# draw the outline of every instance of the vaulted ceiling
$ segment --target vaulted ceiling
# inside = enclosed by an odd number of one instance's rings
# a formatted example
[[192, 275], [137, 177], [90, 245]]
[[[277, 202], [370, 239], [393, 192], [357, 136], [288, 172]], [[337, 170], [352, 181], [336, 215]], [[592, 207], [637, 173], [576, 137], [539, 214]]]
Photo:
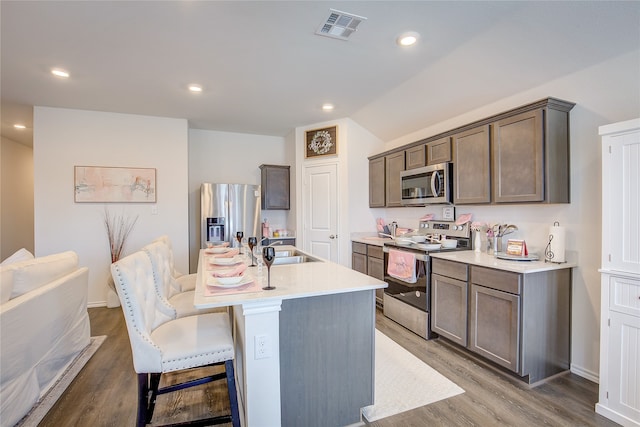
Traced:
[[[383, 140], [387, 141], [569, 73], [640, 48], [640, 2], [529, 1], [129, 1], [5, 1], [0, 2], [2, 136], [30, 145], [32, 137], [32, 105], [127, 113], [188, 119], [190, 128], [282, 136], [299, 126], [349, 116]], [[367, 18], [346, 41], [315, 35], [332, 8]], [[395, 43], [398, 35], [408, 30], [421, 34], [417, 45], [402, 48]], [[64, 81], [49, 74], [52, 67], [66, 68], [72, 76]], [[203, 92], [195, 95], [186, 89], [191, 82], [201, 84]], [[332, 112], [321, 111], [323, 102], [336, 105]], [[20, 132], [12, 127], [18, 121], [28, 126]]]

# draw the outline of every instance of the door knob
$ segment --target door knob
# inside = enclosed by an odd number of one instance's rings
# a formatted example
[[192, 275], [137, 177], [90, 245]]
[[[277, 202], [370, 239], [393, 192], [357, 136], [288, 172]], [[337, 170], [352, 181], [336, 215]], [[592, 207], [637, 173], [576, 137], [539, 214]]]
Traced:
[[335, 235], [330, 235], [329, 237], [330, 239], [334, 239], [338, 237]]

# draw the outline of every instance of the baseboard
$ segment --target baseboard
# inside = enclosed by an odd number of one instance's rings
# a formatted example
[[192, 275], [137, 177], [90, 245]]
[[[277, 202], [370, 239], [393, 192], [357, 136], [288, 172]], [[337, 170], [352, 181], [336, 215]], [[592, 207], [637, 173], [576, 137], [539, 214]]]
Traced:
[[625, 427], [640, 427], [640, 422], [633, 420], [610, 409], [604, 406], [599, 403], [597, 403], [595, 408], [595, 412]]
[[89, 302], [87, 305], [88, 308], [95, 308], [106, 307], [106, 301], [97, 301], [95, 302]]
[[590, 371], [582, 367], [572, 364], [571, 363], [570, 368], [571, 373], [575, 374], [586, 379], [596, 383], [599, 384], [599, 374], [595, 372]]

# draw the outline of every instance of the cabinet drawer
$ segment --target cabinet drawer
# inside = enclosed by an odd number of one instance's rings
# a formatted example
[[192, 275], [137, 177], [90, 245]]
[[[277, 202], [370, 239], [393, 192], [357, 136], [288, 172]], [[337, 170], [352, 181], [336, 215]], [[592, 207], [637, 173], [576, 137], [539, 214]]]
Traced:
[[640, 316], [640, 280], [624, 277], [618, 277], [614, 276], [610, 278], [610, 310], [626, 313], [631, 315]]
[[454, 278], [466, 282], [468, 278], [468, 269], [466, 264], [445, 260], [434, 258], [432, 258], [432, 273], [437, 274], [444, 276]]
[[369, 245], [367, 245], [367, 255], [370, 257], [382, 259], [384, 258], [383, 249], [381, 246]]
[[500, 270], [493, 269], [475, 266], [471, 266], [471, 270], [470, 274], [472, 283], [484, 286], [490, 288], [518, 295], [521, 293], [522, 279], [522, 275], [517, 273], [508, 272]]
[[356, 242], [352, 242], [352, 252], [357, 253], [359, 253], [365, 255], [367, 254], [367, 245], [363, 243]]

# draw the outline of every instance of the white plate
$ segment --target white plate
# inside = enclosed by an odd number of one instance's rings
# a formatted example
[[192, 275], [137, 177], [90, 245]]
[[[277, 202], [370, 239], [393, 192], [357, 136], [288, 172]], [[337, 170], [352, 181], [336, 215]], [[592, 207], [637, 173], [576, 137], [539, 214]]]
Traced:
[[244, 274], [241, 281], [233, 284], [222, 284], [216, 277], [211, 277], [207, 283], [208, 286], [213, 286], [223, 288], [234, 288], [242, 286], [252, 282], [253, 278], [248, 274]]
[[226, 258], [222, 257], [215, 257], [215, 256], [210, 258], [211, 263], [215, 264], [216, 265], [232, 265], [240, 262], [240, 260], [235, 257], [230, 257]]
[[512, 255], [500, 252], [496, 254], [497, 258], [505, 260], [524, 261], [535, 261], [539, 260], [539, 256], [535, 254], [530, 254], [526, 256], [520, 256]]
[[205, 252], [209, 254], [223, 254], [229, 251], [230, 249], [226, 247], [212, 247], [214, 248], [209, 248], [205, 249]]

